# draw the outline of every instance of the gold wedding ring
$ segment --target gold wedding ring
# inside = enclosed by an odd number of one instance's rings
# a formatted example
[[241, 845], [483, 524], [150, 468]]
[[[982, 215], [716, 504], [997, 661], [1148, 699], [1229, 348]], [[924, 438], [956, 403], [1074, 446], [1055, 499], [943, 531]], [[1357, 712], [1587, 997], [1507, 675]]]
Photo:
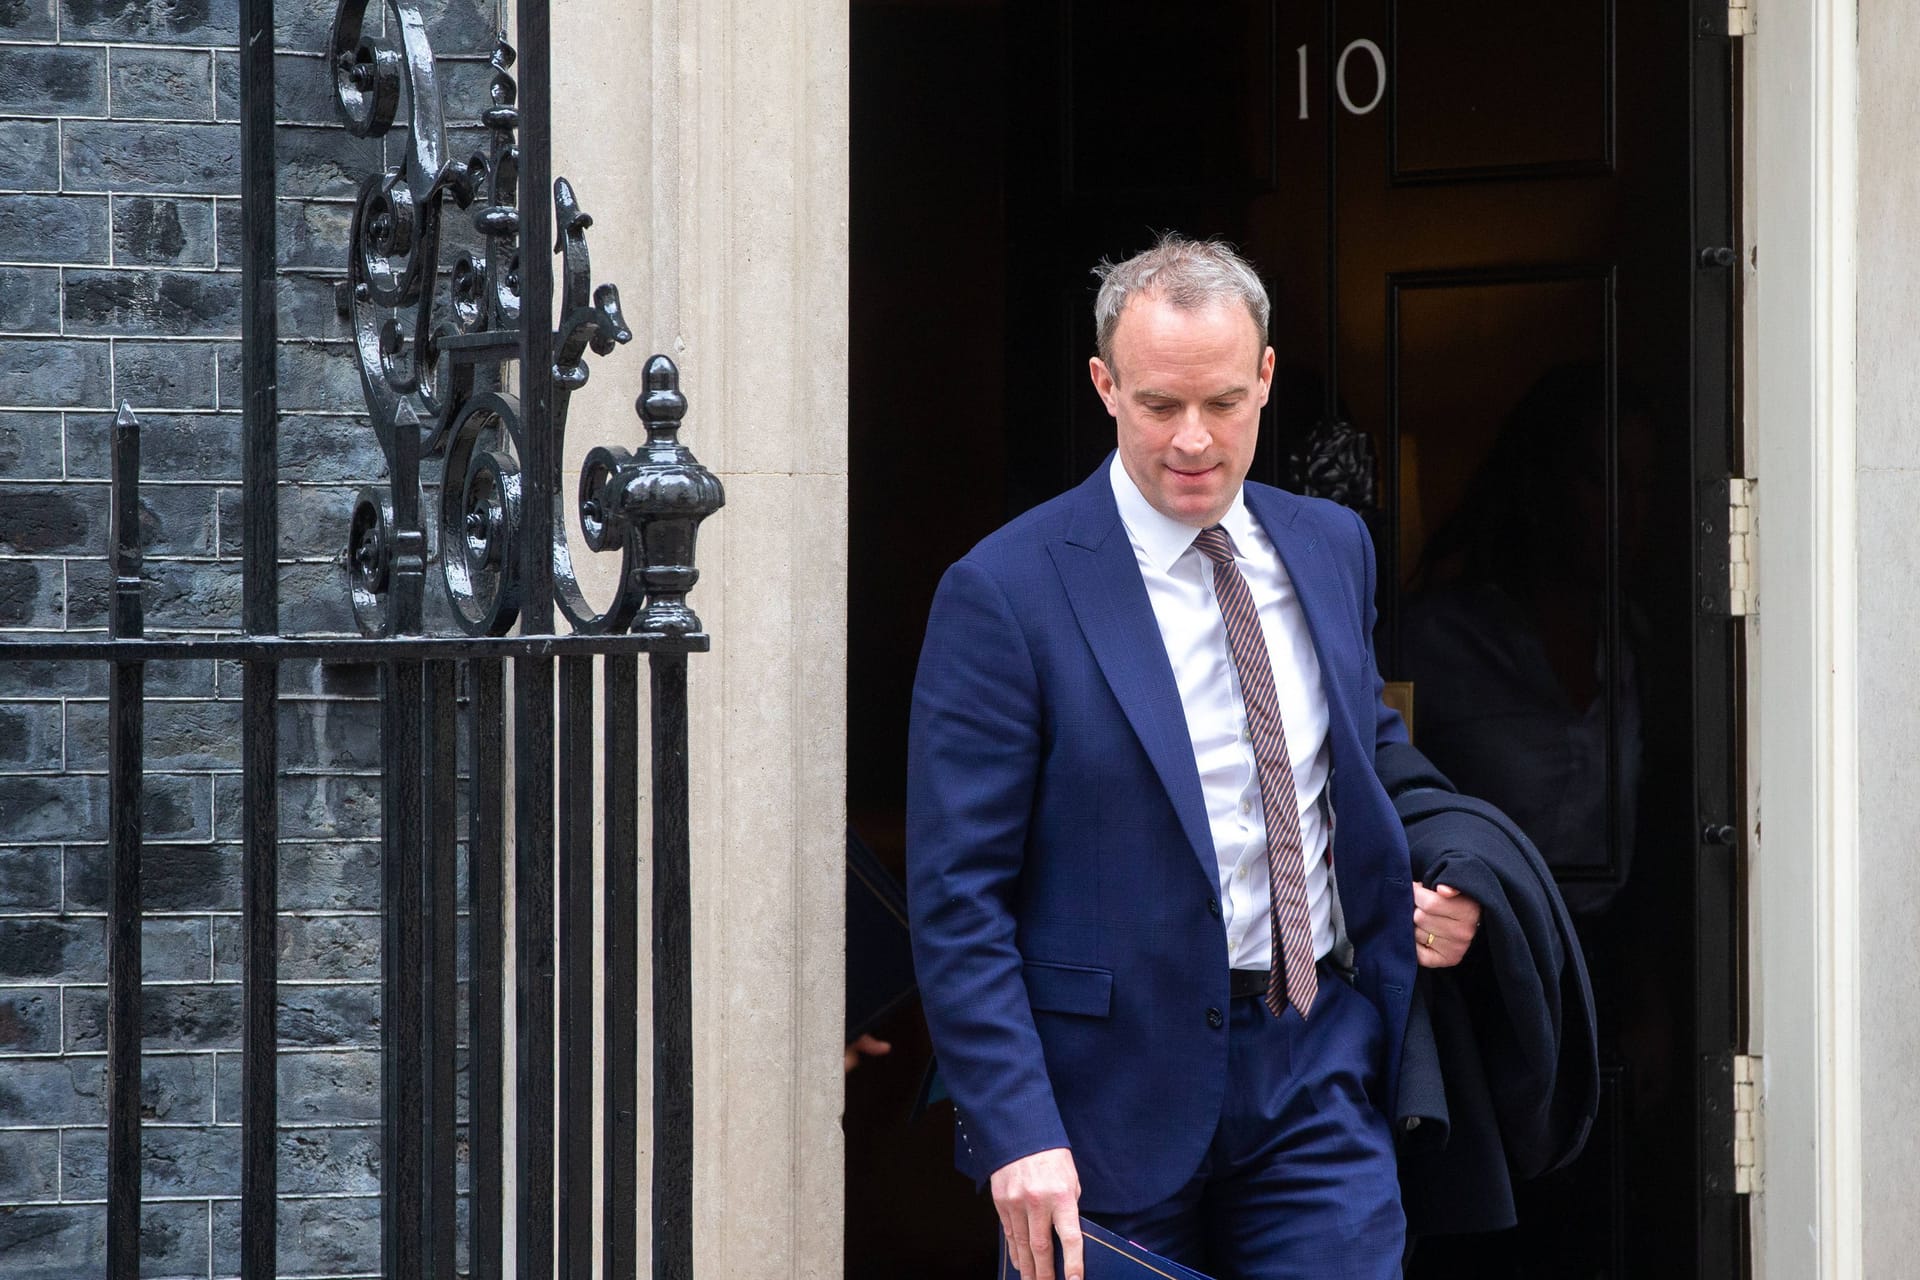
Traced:
[[1430, 930], [1427, 934], [1424, 944], [1428, 949], [1433, 949], [1433, 945], [1435, 937], [1435, 933]]

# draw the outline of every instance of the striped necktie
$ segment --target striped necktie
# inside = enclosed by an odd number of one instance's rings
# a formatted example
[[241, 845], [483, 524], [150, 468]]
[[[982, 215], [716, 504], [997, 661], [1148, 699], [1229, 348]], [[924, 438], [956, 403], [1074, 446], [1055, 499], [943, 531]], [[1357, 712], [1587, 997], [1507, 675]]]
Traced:
[[1239, 677], [1255, 756], [1267, 837], [1270, 888], [1271, 962], [1265, 1005], [1277, 1018], [1290, 1002], [1305, 1019], [1317, 994], [1317, 978], [1304, 875], [1304, 855], [1295, 782], [1268, 653], [1255, 603], [1236, 563], [1228, 533], [1217, 524], [1199, 532], [1193, 545], [1212, 561], [1215, 593], [1226, 627], [1232, 660]]

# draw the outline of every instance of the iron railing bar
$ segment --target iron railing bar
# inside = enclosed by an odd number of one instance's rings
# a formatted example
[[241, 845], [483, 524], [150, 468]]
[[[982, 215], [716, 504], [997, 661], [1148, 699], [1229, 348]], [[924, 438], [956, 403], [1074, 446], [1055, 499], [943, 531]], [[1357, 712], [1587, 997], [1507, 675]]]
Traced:
[[452, 661], [438, 660], [426, 664], [426, 742], [425, 835], [427, 846], [425, 931], [431, 940], [426, 976], [425, 1060], [426, 1238], [429, 1276], [436, 1280], [454, 1280], [456, 1232], [456, 1087], [458, 968], [457, 804], [457, 671]]
[[245, 481], [243, 512], [243, 619], [246, 632], [260, 636], [278, 632], [277, 269], [274, 0], [242, 0], [240, 44], [241, 192], [241, 356]]
[[554, 1225], [555, 942], [553, 710], [554, 674], [552, 662], [542, 657], [522, 657], [514, 662], [514, 701], [516, 1076], [516, 1280], [545, 1280], [553, 1275]]
[[[239, 50], [241, 142], [241, 367], [244, 444], [243, 537], [243, 624], [250, 636], [269, 636], [279, 631], [278, 555], [277, 218], [274, 0], [242, 0]], [[241, 1225], [242, 1280], [272, 1280], [277, 1274], [278, 753], [278, 665], [269, 657], [251, 656], [244, 663], [242, 724], [244, 869], [242, 886], [243, 942]]]
[[[425, 663], [401, 658], [383, 665], [382, 810], [383, 859], [382, 1038], [383, 1087], [382, 1254], [388, 1280], [425, 1275], [425, 1079], [422, 1053], [427, 931], [421, 927], [426, 856], [425, 803], [423, 793], [425, 690]], [[422, 630], [425, 554], [420, 488], [421, 427], [405, 405], [393, 425], [390, 455], [393, 533], [388, 604], [390, 633], [415, 636]]]
[[271, 1280], [277, 1273], [277, 1135], [278, 1113], [277, 1042], [278, 915], [278, 663], [253, 658], [244, 664], [242, 723], [244, 842], [242, 897], [243, 956], [241, 1280]]
[[[108, 907], [107, 1132], [108, 1190], [106, 1244], [108, 1277], [138, 1276], [142, 1161], [140, 1137], [141, 1054], [143, 1034], [141, 916], [144, 664], [134, 659], [114, 663], [109, 688], [109, 785], [111, 864]], [[138, 636], [142, 629], [139, 475], [140, 455], [139, 428], [129, 407], [123, 404], [112, 430], [110, 543], [114, 580], [110, 625], [116, 636]]]
[[382, 673], [384, 774], [382, 816], [383, 847], [382, 1046], [382, 1273], [391, 1280], [424, 1276], [423, 1222], [424, 1180], [421, 1148], [425, 1121], [421, 1033], [425, 930], [421, 926], [423, 903], [423, 856], [422, 741], [423, 665], [406, 661], [386, 663]]
[[687, 666], [685, 656], [661, 654], [651, 659], [651, 698], [653, 779], [652, 1012], [653, 1020], [652, 1280], [692, 1280], [693, 1082]]
[[603, 1158], [604, 1247], [601, 1280], [637, 1280], [638, 936], [638, 660], [630, 656], [608, 656], [604, 663], [604, 819], [603, 1020], [605, 1146]]
[[503, 1076], [504, 798], [505, 751], [503, 669], [500, 660], [488, 658], [467, 662], [471, 746], [468, 841], [469, 943], [469, 1028], [470, 1280], [501, 1280], [503, 1240], [502, 1219], [503, 1172], [502, 1095]]
[[577, 655], [560, 661], [559, 773], [561, 820], [559, 835], [559, 873], [561, 897], [559, 1071], [559, 1276], [591, 1276], [594, 1251], [594, 980], [594, 658]]
[[524, 450], [521, 460], [523, 483], [529, 488], [522, 505], [522, 632], [552, 632], [554, 598], [553, 540], [566, 532], [555, 527], [553, 496], [561, 491], [555, 433], [553, 207], [551, 144], [550, 0], [519, 0], [517, 7], [518, 62], [519, 260], [520, 401]]
[[711, 638], [704, 634], [685, 635], [636, 633], [621, 635], [582, 634], [475, 637], [449, 635], [377, 637], [347, 636], [215, 637], [0, 640], [0, 663], [54, 661], [90, 662], [199, 660], [362, 663], [401, 660], [423, 661], [439, 658], [549, 658], [583, 654], [642, 654], [707, 652]]
[[[517, 1280], [545, 1280], [554, 1274], [554, 1022], [554, 671], [550, 660], [534, 657], [515, 661], [516, 952], [518, 1193]], [[557, 489], [553, 367], [553, 296], [549, 0], [520, 0], [517, 6], [518, 84], [520, 401], [522, 424], [521, 632], [546, 633], [553, 631], [554, 495]]]

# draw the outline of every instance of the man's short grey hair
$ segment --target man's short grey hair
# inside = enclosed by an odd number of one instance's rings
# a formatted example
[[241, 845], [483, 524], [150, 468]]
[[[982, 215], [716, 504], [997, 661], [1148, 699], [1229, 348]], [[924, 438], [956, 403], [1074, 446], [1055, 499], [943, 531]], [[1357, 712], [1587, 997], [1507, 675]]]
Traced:
[[1243, 304], [1255, 322], [1263, 348], [1268, 340], [1270, 300], [1256, 269], [1229, 245], [1217, 240], [1196, 241], [1174, 233], [1165, 233], [1152, 248], [1118, 263], [1103, 260], [1093, 271], [1101, 281], [1094, 307], [1098, 356], [1114, 373], [1113, 342], [1119, 319], [1127, 304], [1136, 296], [1154, 297], [1182, 310], [1198, 310], [1223, 302]]

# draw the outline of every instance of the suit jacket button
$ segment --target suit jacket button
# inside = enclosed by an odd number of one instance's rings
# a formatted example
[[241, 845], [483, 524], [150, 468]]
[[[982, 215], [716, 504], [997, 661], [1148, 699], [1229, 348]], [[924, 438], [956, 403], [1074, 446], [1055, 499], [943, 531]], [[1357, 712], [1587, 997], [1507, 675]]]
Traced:
[[1207, 1021], [1210, 1028], [1218, 1029], [1224, 1025], [1224, 1017], [1220, 1008], [1214, 1007], [1207, 1010]]
[[1220, 918], [1221, 910], [1218, 898], [1210, 899], [1208, 903], [1208, 910], [1211, 916], [1217, 919]]

